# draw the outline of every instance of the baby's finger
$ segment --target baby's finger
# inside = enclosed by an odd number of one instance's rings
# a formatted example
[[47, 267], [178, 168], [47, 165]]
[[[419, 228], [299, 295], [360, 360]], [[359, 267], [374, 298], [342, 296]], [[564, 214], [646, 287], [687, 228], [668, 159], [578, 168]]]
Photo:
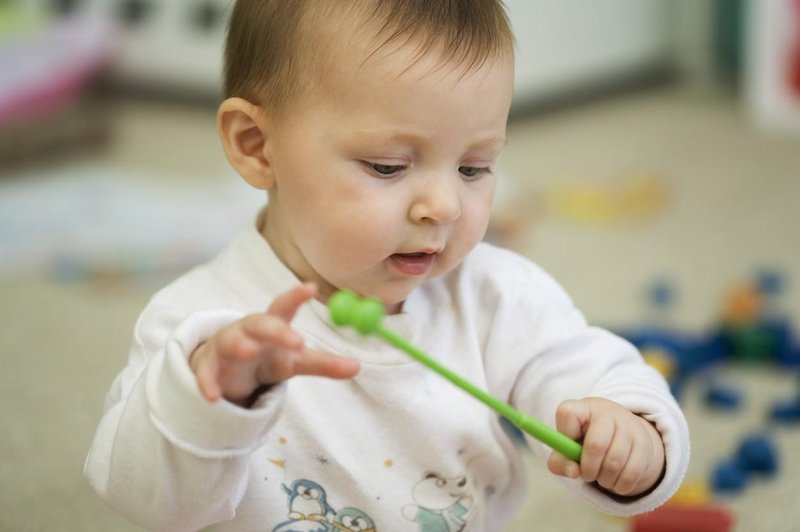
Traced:
[[638, 446], [632, 446], [629, 457], [624, 468], [611, 488], [614, 492], [620, 495], [631, 495], [640, 493], [642, 490], [640, 484], [643, 478], [649, 472], [649, 453], [640, 445]]
[[200, 359], [194, 369], [197, 379], [198, 387], [201, 394], [204, 398], [210, 402], [216, 402], [221, 398], [222, 392], [218, 380], [218, 367], [216, 359], [212, 357], [205, 357]]
[[581, 473], [581, 477], [589, 483], [598, 479], [603, 461], [614, 437], [615, 431], [615, 424], [613, 418], [602, 416], [593, 420], [589, 426], [582, 444], [583, 448], [580, 465]]
[[293, 319], [299, 307], [304, 303], [313, 298], [317, 290], [316, 285], [312, 282], [306, 282], [279, 296], [274, 300], [267, 311], [267, 314], [277, 316], [289, 322]]
[[615, 486], [620, 478], [628, 463], [631, 456], [632, 446], [632, 440], [629, 436], [616, 429], [614, 438], [605, 454], [597, 480], [600, 485], [607, 489], [616, 491]]
[[245, 318], [242, 322], [242, 330], [248, 337], [258, 342], [259, 346], [264, 343], [267, 343], [290, 349], [298, 349], [302, 347], [303, 341], [302, 337], [296, 332], [292, 330], [287, 321], [277, 316], [268, 314], [257, 314]]
[[[556, 413], [556, 429], [572, 439], [579, 441], [583, 435], [584, 426], [589, 422], [591, 416], [591, 412], [586, 402], [577, 400], [568, 400], [561, 403], [558, 407]], [[571, 478], [577, 478], [581, 473], [579, 465], [575, 462], [554, 451], [548, 459], [548, 469], [554, 474]]]
[[556, 412], [556, 429], [572, 439], [576, 440], [580, 440], [583, 435], [584, 428], [591, 419], [591, 411], [588, 404], [584, 401], [578, 400], [566, 400], [559, 405]]
[[643, 491], [639, 486], [641, 479], [645, 476], [646, 469], [643, 465], [633, 466], [629, 463], [623, 471], [612, 489], [616, 493], [623, 496], [635, 495]]
[[219, 332], [214, 342], [218, 358], [223, 360], [223, 364], [232, 360], [241, 361], [251, 360], [258, 354], [261, 349], [261, 343], [255, 338], [251, 338], [244, 329], [244, 324], [253, 317], [245, 319], [239, 326], [227, 328]]
[[323, 376], [338, 379], [350, 378], [356, 375], [360, 367], [357, 361], [325, 352], [309, 349], [303, 349], [298, 351], [282, 350], [276, 350], [269, 355], [264, 357], [259, 367], [257, 375], [259, 382], [266, 384], [282, 381], [298, 375], [310, 375]]
[[548, 468], [553, 474], [570, 478], [578, 478], [581, 472], [580, 467], [576, 462], [568, 459], [554, 450], [549, 456], [547, 464]]

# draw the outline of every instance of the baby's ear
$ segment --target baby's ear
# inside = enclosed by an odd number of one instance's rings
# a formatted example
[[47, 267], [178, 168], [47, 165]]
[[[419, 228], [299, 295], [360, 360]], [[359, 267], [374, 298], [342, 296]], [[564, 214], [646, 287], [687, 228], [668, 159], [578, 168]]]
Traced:
[[217, 127], [227, 159], [238, 173], [250, 184], [256, 188], [266, 190], [270, 189], [274, 183], [273, 169], [268, 155], [269, 129], [269, 120], [262, 108], [240, 98], [228, 98], [221, 103], [217, 115]]

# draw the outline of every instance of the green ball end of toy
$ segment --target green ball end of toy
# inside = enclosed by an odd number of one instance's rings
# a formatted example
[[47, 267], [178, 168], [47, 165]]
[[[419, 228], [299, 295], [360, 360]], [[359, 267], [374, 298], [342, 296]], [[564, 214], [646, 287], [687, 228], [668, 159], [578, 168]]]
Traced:
[[335, 293], [328, 302], [328, 306], [333, 323], [339, 326], [351, 326], [363, 335], [373, 334], [379, 329], [384, 315], [384, 307], [379, 301], [370, 298], [360, 299], [354, 292], [347, 290], [342, 290]]

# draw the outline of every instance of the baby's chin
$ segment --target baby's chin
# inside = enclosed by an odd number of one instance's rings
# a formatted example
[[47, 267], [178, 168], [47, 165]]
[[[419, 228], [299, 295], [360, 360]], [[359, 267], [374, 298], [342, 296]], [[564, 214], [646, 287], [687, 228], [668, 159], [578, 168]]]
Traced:
[[382, 302], [385, 308], [385, 311], [387, 315], [397, 314], [403, 312], [403, 306], [407, 298], [413, 290], [414, 289], [408, 290], [398, 293], [374, 293], [365, 292], [368, 297], [372, 297]]
[[350, 287], [348, 288], [363, 296], [376, 299], [384, 304], [386, 315], [397, 314], [403, 311], [403, 306], [406, 300], [410, 295], [421, 283], [403, 283], [402, 286], [397, 283], [388, 283], [379, 287]]

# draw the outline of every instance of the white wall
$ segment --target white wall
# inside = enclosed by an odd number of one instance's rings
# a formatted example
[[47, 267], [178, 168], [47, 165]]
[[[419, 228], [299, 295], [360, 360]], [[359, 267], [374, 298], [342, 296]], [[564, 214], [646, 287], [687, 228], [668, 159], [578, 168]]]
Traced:
[[550, 97], [562, 90], [630, 74], [669, 60], [674, 52], [673, 12], [669, 0], [505, 0], [517, 38], [517, 97], [522, 100]]
[[[679, 0], [505, 0], [515, 30], [518, 45], [517, 86], [518, 97], [524, 99], [551, 95], [561, 90], [577, 87], [618, 75], [624, 75], [663, 61], [673, 52], [672, 6]], [[220, 25], [210, 32], [200, 32], [189, 23], [192, 12], [198, 5], [197, 0], [153, 0], [151, 13], [140, 26], [123, 31], [115, 69], [116, 78], [125, 83], [184, 92], [215, 95], [219, 89], [224, 27]], [[82, 0], [82, 9], [93, 10], [112, 20], [122, 0]], [[50, 0], [15, 0], [18, 5], [37, 7], [50, 6]], [[233, 0], [212, 0], [221, 7], [228, 7]]]

